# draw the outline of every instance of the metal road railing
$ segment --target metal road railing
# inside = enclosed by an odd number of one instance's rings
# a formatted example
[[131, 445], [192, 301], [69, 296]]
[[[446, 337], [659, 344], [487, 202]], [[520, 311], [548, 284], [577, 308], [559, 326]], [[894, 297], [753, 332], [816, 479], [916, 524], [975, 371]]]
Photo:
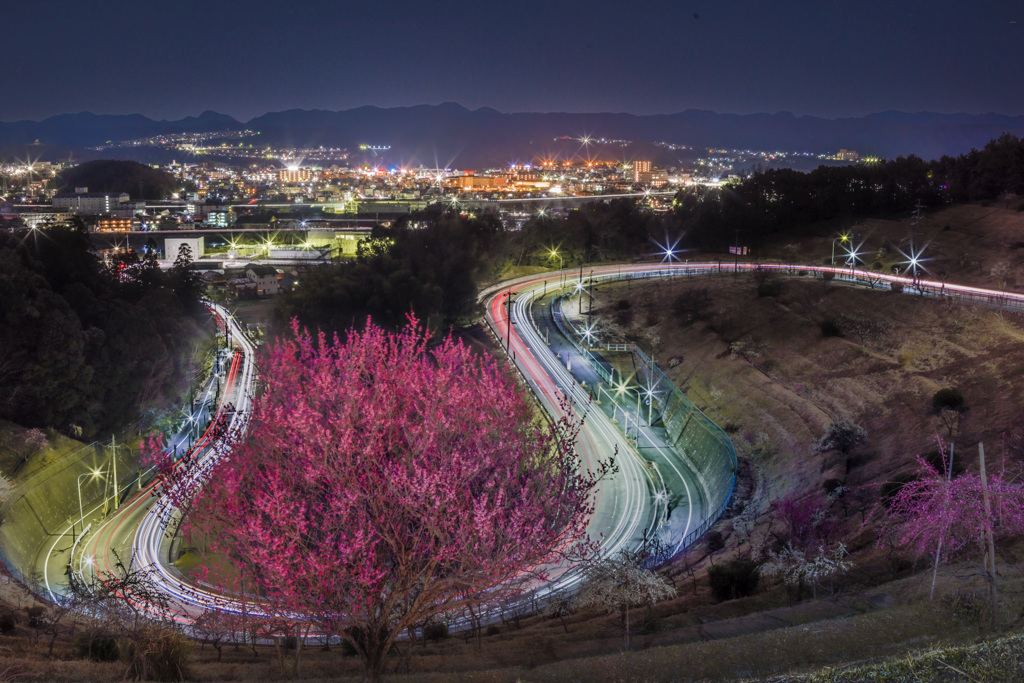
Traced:
[[[601, 377], [610, 384], [614, 383], [614, 370], [608, 362], [594, 356], [591, 349], [600, 348], [610, 351], [629, 352], [635, 355], [638, 373], [643, 381], [645, 391], [656, 404], [667, 433], [667, 445], [680, 461], [687, 464], [702, 488], [706, 505], [704, 518], [686, 535], [680, 547], [685, 548], [698, 539], [720, 518], [727, 508], [735, 488], [737, 464], [736, 452], [730, 439], [723, 430], [691, 402], [642, 349], [635, 344], [607, 344], [598, 346], [586, 343], [586, 336], [562, 313], [561, 305], [566, 295], [558, 295], [553, 301], [552, 316], [558, 329], [573, 345], [577, 352], [589, 361]], [[648, 277], [665, 277], [694, 274], [698, 269], [690, 269], [685, 273], [678, 271], [651, 271], [659, 275], [643, 273], [632, 274], [633, 278]], [[709, 269], [699, 269], [703, 274]]]
[[660, 413], [667, 432], [668, 445], [683, 459], [690, 464], [706, 495], [706, 515], [699, 525], [688, 533], [682, 545], [686, 548], [707, 531], [725, 512], [735, 489], [737, 465], [737, 456], [731, 440], [724, 431], [689, 400], [686, 396], [643, 351], [640, 347], [634, 345], [632, 352], [639, 361], [637, 369], [646, 391], [650, 391]]

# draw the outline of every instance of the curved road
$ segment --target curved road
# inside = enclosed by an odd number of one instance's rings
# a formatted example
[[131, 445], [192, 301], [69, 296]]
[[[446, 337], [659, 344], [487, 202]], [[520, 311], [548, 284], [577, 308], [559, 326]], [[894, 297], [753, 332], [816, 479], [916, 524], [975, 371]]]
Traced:
[[[562, 271], [510, 281], [483, 293], [488, 323], [544, 409], [556, 420], [568, 409], [585, 420], [577, 442], [582, 466], [590, 470], [617, 450], [618, 473], [602, 481], [595, 493], [595, 511], [588, 531], [606, 553], [638, 548], [653, 532], [677, 552], [690, 531], [704, 521], [706, 493], [693, 473], [670, 453], [660, 452], [654, 435], [641, 424], [637, 441], [650, 443], [644, 459], [604, 411], [593, 407], [590, 388], [583, 387], [566, 367], [583, 361], [564, 343], [552, 350], [546, 300], [560, 278], [568, 285], [578, 281], [575, 272]], [[159, 586], [174, 601], [177, 619], [191, 621], [206, 608], [241, 610], [239, 603], [186, 582], [169, 561], [175, 512], [165, 496], [155, 498], [156, 484], [150, 484], [105, 520], [98, 517], [102, 505], [89, 511], [90, 529], [73, 549], [70, 561], [66, 552], [51, 547], [38, 562], [51, 598], [67, 584], [63, 573], [68, 565], [86, 582], [115, 568], [115, 553], [123, 559], [134, 556], [137, 566], [151, 570]], [[898, 283], [906, 289], [933, 296], [958, 296], [977, 303], [1024, 308], [1024, 295], [844, 268], [711, 262], [594, 267], [583, 279], [608, 280], [705, 274], [765, 268], [788, 272], [832, 273], [838, 279], [872, 285]], [[243, 432], [251, 409], [250, 392], [255, 373], [253, 347], [224, 308], [213, 306], [214, 312], [230, 328], [235, 350], [225, 385], [224, 400], [235, 408], [226, 412], [223, 402], [211, 424], [222, 423], [225, 433]], [[211, 427], [195, 445], [190, 478], [205, 476], [226, 447]], [[581, 576], [565, 565], [551, 572], [552, 579], [539, 594], [574, 588]], [[671, 514], [666, 500], [679, 501]]]

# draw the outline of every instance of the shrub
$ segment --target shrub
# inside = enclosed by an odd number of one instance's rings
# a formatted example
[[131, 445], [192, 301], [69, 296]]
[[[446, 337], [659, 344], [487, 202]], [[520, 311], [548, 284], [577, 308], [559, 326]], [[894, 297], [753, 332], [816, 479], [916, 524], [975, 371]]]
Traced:
[[841, 328], [837, 320], [833, 318], [830, 318], [818, 323], [823, 337], [841, 337], [843, 336]]
[[897, 282], [890, 282], [891, 292], [898, 293], [902, 292], [904, 288], [903, 283]]
[[711, 310], [712, 303], [708, 288], [693, 288], [676, 296], [672, 304], [672, 311], [685, 322], [689, 323], [707, 317]]
[[349, 640], [342, 638], [340, 645], [340, 649], [343, 657], [353, 657], [358, 656], [358, 652], [355, 646]]
[[823, 482], [823, 488], [826, 494], [826, 495], [830, 495], [843, 486], [842, 480], [834, 478], [830, 478]]
[[713, 597], [720, 602], [736, 598], [749, 596], [755, 593], [759, 583], [760, 573], [757, 565], [751, 559], [737, 559], [726, 564], [713, 566], [708, 569], [708, 577]]
[[705, 541], [709, 552], [715, 552], [724, 548], [725, 544], [723, 536], [720, 531], [710, 531], [705, 536]]
[[11, 613], [0, 614], [0, 633], [7, 634], [11, 633], [14, 629], [16, 625], [16, 621], [15, 616]]
[[423, 628], [423, 637], [425, 641], [438, 641], [443, 640], [449, 637], [449, 628], [447, 624], [443, 622], [435, 621], [426, 624]]
[[857, 445], [867, 438], [867, 433], [861, 426], [844, 419], [830, 423], [825, 432], [816, 444], [816, 452], [821, 453], [837, 450], [843, 453], [848, 453]]
[[621, 327], [629, 327], [632, 323], [635, 316], [633, 310], [628, 309], [626, 310], [621, 310], [616, 312], [614, 316], [615, 322]]
[[44, 608], [39, 606], [34, 606], [27, 609], [28, 620], [28, 624], [31, 628], [40, 629], [46, 627], [46, 612]]
[[495, 624], [491, 624], [486, 627], [485, 631], [485, 635], [489, 636], [493, 636], [501, 634], [501, 628]]
[[135, 638], [126, 640], [123, 649], [123, 655], [129, 666], [124, 678], [138, 680], [180, 681], [190, 677], [189, 667], [192, 650], [192, 642], [180, 632], [155, 628], [140, 631]]
[[828, 282], [832, 281], [835, 277], [835, 273], [831, 271], [826, 271], [822, 273], [822, 277], [824, 281]]
[[621, 299], [616, 302], [616, 309], [621, 311], [627, 310], [631, 308], [631, 302], [627, 299]]
[[80, 659], [88, 659], [99, 662], [109, 662], [116, 661], [120, 655], [120, 651], [117, 641], [111, 634], [96, 630], [88, 629], [81, 632], [76, 638], [73, 645], [73, 654]]
[[964, 412], [966, 409], [966, 402], [961, 392], [954, 388], [944, 388], [937, 391], [932, 398], [932, 410], [936, 413], [940, 413], [944, 410], [952, 410], [958, 412]]
[[771, 280], [758, 284], [757, 293], [759, 297], [777, 297], [781, 295], [784, 289], [784, 283], [779, 280]]

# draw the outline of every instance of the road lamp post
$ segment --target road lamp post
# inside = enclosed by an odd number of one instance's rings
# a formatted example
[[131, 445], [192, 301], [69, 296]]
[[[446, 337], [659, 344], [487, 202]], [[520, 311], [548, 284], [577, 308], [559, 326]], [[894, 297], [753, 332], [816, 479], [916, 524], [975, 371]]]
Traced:
[[841, 242], [845, 245], [850, 239], [850, 235], [844, 234], [838, 238], [832, 239], [832, 248], [831, 265], [835, 266], [834, 265], [835, 261], [835, 246], [837, 241]]
[[649, 385], [644, 391], [644, 392], [649, 410], [648, 411], [648, 427], [652, 426], [652, 416], [654, 393], [652, 388]]
[[91, 476], [94, 477], [101, 475], [99, 469], [85, 474], [79, 475], [77, 482], [78, 497], [80, 506], [80, 524], [82, 529], [84, 530], [84, 510], [82, 502], [81, 489], [81, 481], [83, 477]]
[[558, 253], [557, 249], [550, 250], [550, 254], [552, 258], [556, 257], [559, 259], [560, 265], [559, 270], [562, 270], [564, 266], [564, 262], [562, 256]]
[[89, 557], [82, 559], [90, 568], [91, 579], [90, 584], [93, 588], [95, 584], [95, 571], [94, 566], [95, 562], [93, 557]]
[[578, 284], [579, 292], [578, 315], [582, 315], [582, 296], [585, 289], [583, 277], [583, 264], [581, 260], [580, 269], [579, 280]]

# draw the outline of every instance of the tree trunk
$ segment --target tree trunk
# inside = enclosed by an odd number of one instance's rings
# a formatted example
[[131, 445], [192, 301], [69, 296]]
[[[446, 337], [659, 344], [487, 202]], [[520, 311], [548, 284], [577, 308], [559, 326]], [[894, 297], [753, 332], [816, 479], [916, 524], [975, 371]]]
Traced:
[[477, 652], [482, 651], [482, 629], [481, 618], [478, 617], [471, 603], [467, 605], [470, 616], [472, 629], [475, 636]]
[[278, 661], [282, 675], [283, 675], [285, 669], [284, 664], [284, 659], [281, 646], [281, 636], [275, 635], [273, 638]]
[[[936, 554], [935, 562], [933, 568], [933, 574], [930, 595], [930, 600], [934, 600], [934, 593], [937, 575], [937, 570], [939, 565], [944, 538], [940, 536]], [[949, 463], [947, 469], [947, 486], [950, 482], [954, 458], [954, 452], [955, 444], [950, 443], [950, 454]]]
[[630, 647], [630, 628], [629, 613], [629, 609], [628, 605], [624, 607], [625, 631], [625, 651], [629, 651]]
[[989, 593], [991, 609], [991, 621], [993, 628], [997, 623], [998, 593], [997, 589], [995, 563], [994, 541], [992, 527], [993, 523], [985, 463], [985, 457], [983, 444], [979, 443], [980, 478], [982, 483], [983, 501], [986, 524], [985, 532], [986, 542], [985, 565], [989, 583]]
[[301, 623], [297, 622], [295, 626], [296, 634], [296, 640], [295, 653], [293, 665], [293, 677], [298, 678], [300, 658], [302, 647], [303, 635], [301, 629]]
[[387, 654], [393, 641], [384, 629], [374, 625], [366, 627], [365, 634], [365, 644], [364, 649], [366, 660], [366, 679], [372, 683], [376, 683], [380, 679], [385, 667]]

